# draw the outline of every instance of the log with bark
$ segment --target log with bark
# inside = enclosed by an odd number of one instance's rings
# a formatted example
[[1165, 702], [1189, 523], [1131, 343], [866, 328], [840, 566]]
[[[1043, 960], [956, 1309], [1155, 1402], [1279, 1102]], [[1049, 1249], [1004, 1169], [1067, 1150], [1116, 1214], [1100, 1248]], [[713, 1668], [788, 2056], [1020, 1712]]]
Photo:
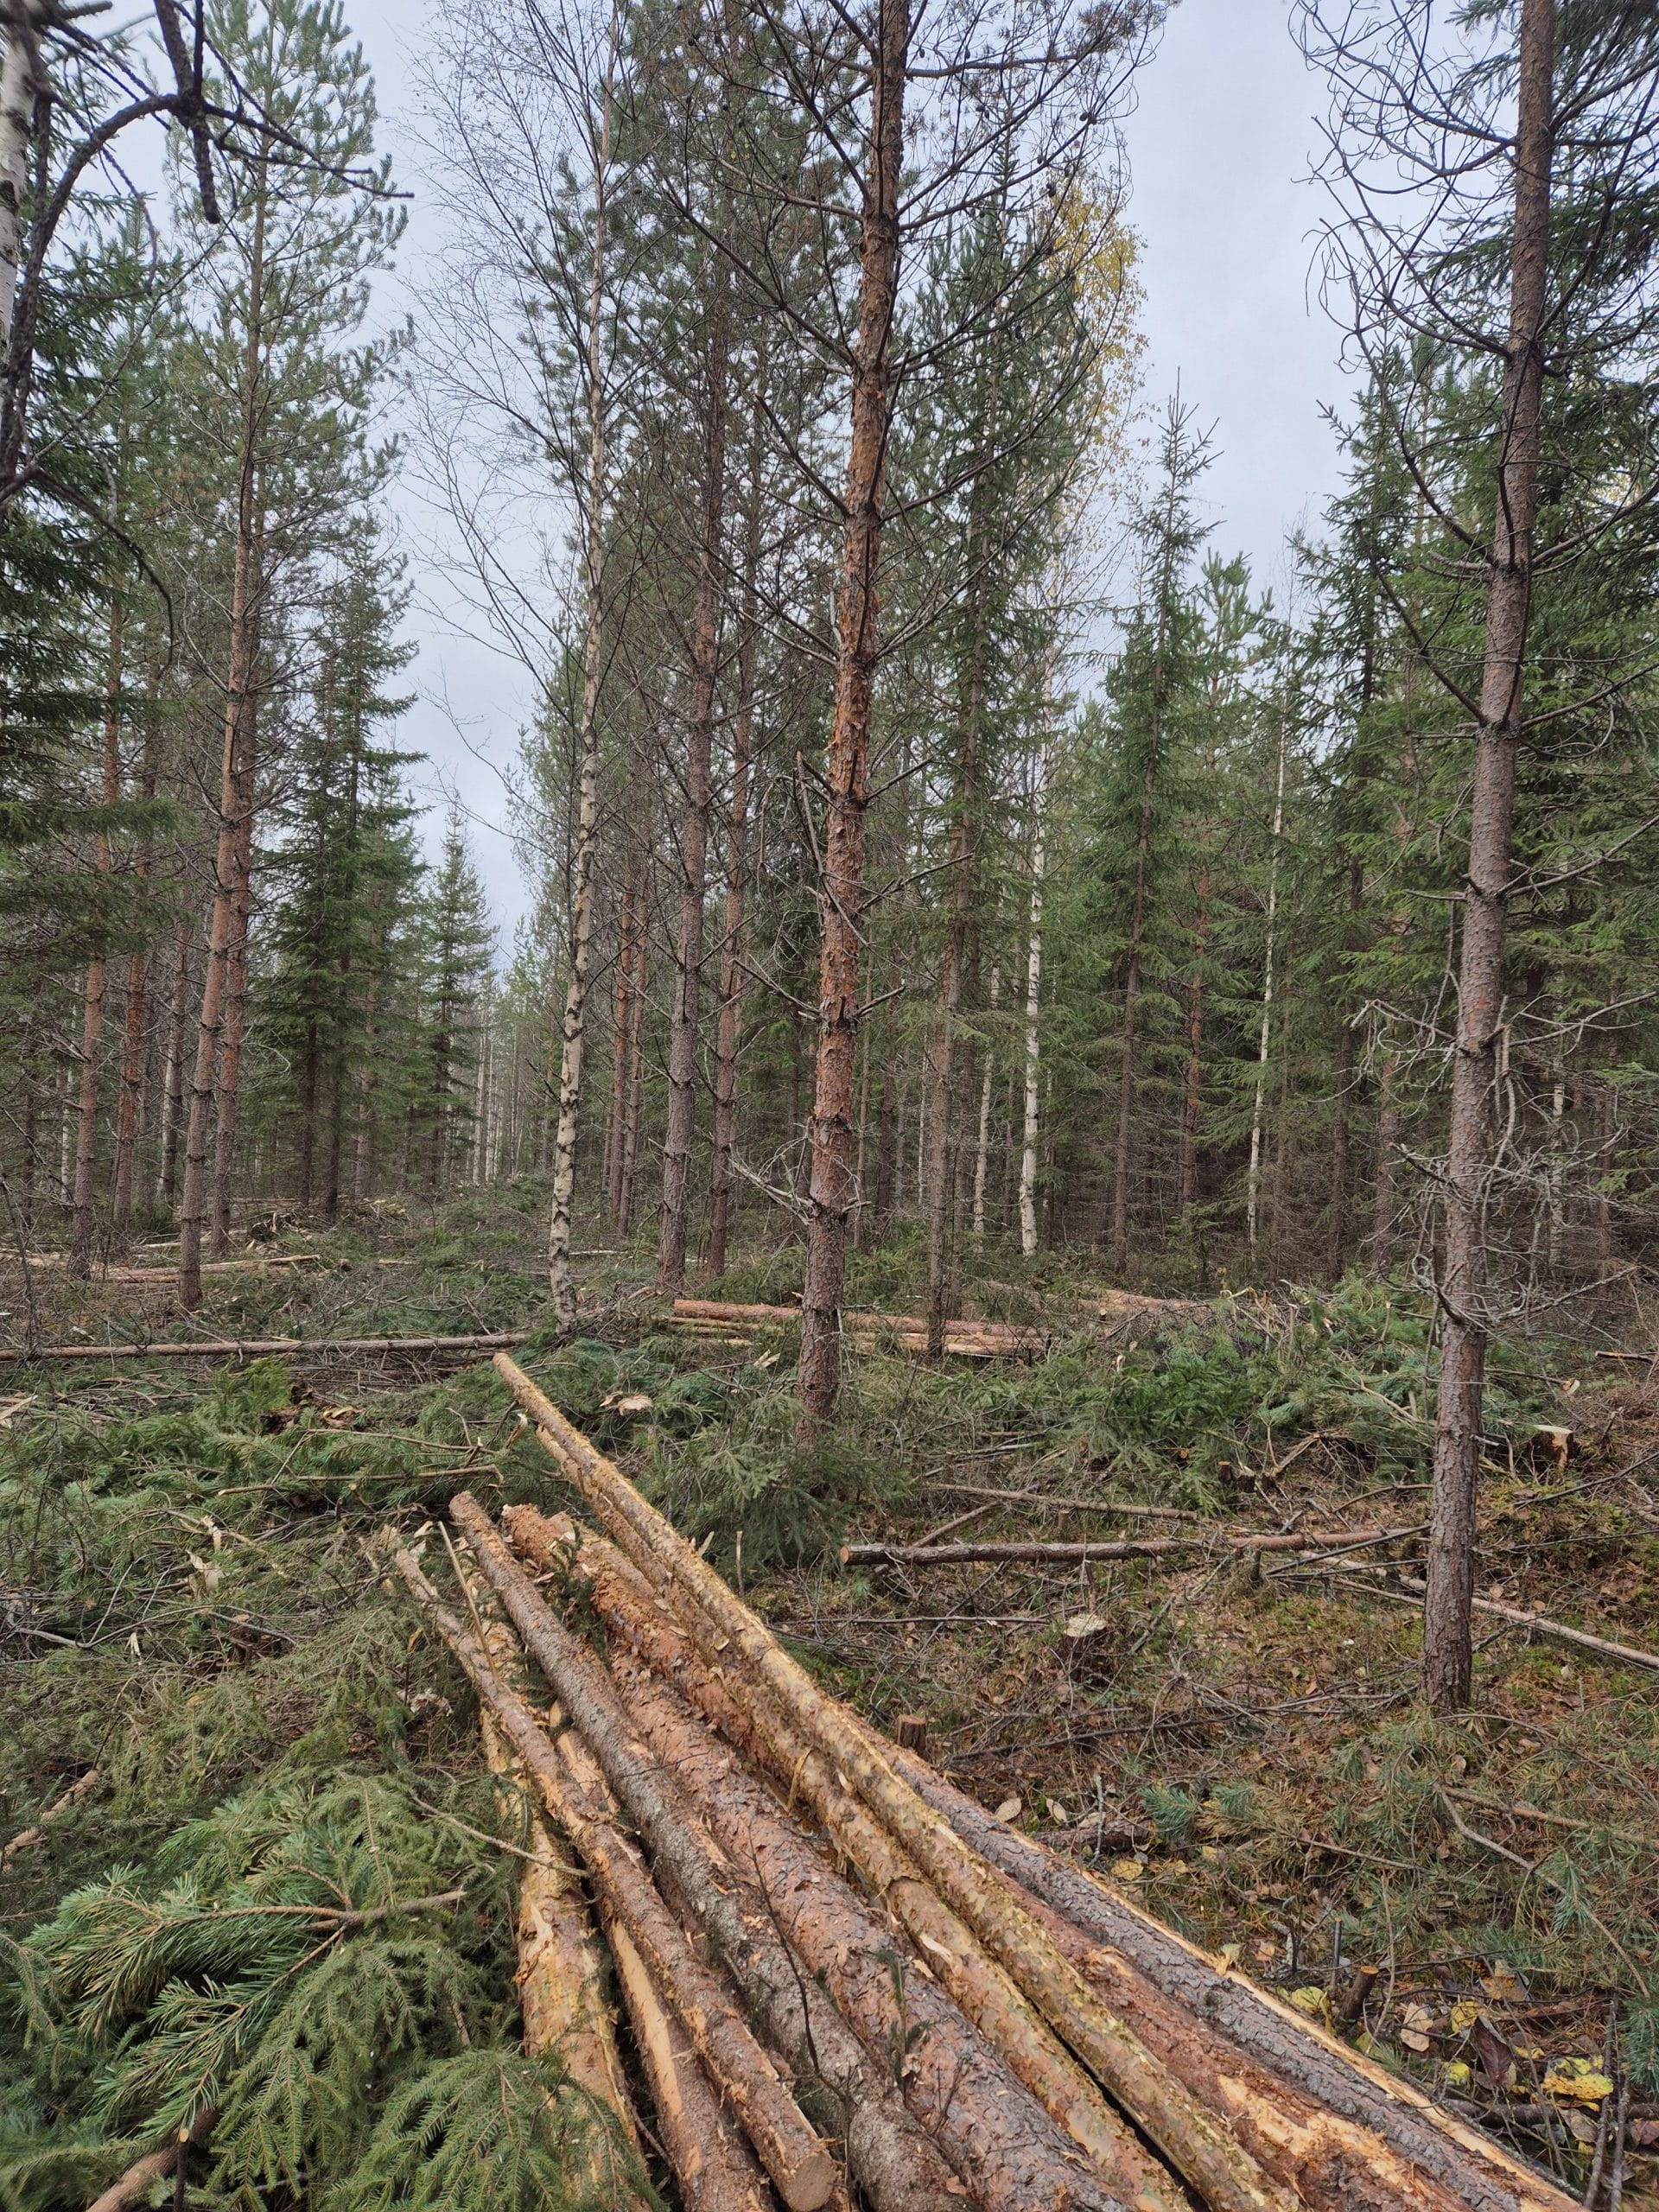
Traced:
[[[490, 1707], [480, 1704], [480, 1735], [504, 1830], [522, 1850], [515, 1918], [517, 1976], [524, 2047], [531, 2056], [556, 2057], [566, 2075], [614, 2125], [619, 2137], [638, 2151], [638, 2135], [606, 1992], [603, 1950], [590, 1923], [578, 1871], [558, 1852], [537, 1809], [537, 1796], [529, 1777]], [[529, 1706], [532, 1694], [516, 1638], [475, 1568], [461, 1580], [486, 1656], [502, 1683]], [[639, 2201], [622, 2177], [604, 2171], [607, 2152], [595, 2133], [588, 2180], [598, 2190], [609, 2181], [620, 2202]]]
[[[700, 2059], [746, 2133], [791, 2212], [819, 2212], [836, 2186], [837, 2166], [721, 1983], [690, 1944], [662, 1900], [636, 1848], [575, 1781], [523, 1700], [500, 1681], [479, 1642], [444, 1605], [406, 1548], [393, 1552], [393, 1563], [428, 1618], [454, 1654], [531, 1775], [554, 1822], [581, 1855], [599, 1890], [644, 1958], [658, 1988], [669, 1998]], [[697, 1869], [699, 1880], [709, 1879], [708, 1868]]]
[[[1024, 1897], [1082, 1970], [1195, 2094], [1220, 2113], [1273, 2177], [1321, 2212], [1413, 2207], [1414, 2212], [1452, 2212], [1477, 2199], [1434, 2169], [1444, 2144], [1419, 2142], [1416, 2115], [1407, 2107], [1408, 2140], [1397, 2145], [1375, 2117], [1346, 2114], [1312, 2091], [1302, 2075], [1325, 2056], [1297, 2015], [1274, 2010], [1279, 2065], [1226, 2032], [1213, 2016], [1217, 2005], [1231, 2005], [1243, 1984], [1125, 1904], [1116, 1925], [1127, 1940], [1103, 1940], [1101, 1929], [1078, 1928], [1027, 1889]], [[505, 1516], [514, 1544], [539, 1566], [573, 1564], [588, 1585], [595, 1611], [608, 1629], [735, 1747], [819, 1810], [812, 1763], [766, 1702], [728, 1680], [695, 1647], [696, 1624], [671, 1620], [649, 1585], [604, 1541], [518, 1506]], [[1135, 1939], [1144, 1930], [1152, 1940], [1154, 1965], [1164, 1960], [1166, 1939], [1206, 1971], [1208, 1980], [1172, 1995], [1147, 1971]], [[950, 1789], [924, 1761], [895, 1760], [937, 1796], [940, 1811], [971, 1807], [975, 1836], [1020, 1838]], [[1117, 1908], [1116, 1893], [1097, 1891]]]
[[[814, 1848], [734, 1757], [699, 1727], [662, 1683], [634, 1675], [621, 1692], [646, 1744], [688, 1794], [728, 1854], [754, 1875], [790, 1945], [826, 1987], [874, 2056], [893, 2059], [907, 2102], [987, 2212], [1083, 2212], [1115, 2204], [1148, 2212], [1173, 2212], [1180, 2195], [1083, 2073], [868, 1815], [845, 1798], [821, 1763], [805, 1757], [790, 1776], [795, 1797], [836, 1816], [828, 1833], [918, 1948], [911, 1967], [896, 1975], [893, 1934], [822, 1861]], [[543, 1601], [509, 1561], [503, 1585], [517, 1584], [511, 1608], [533, 1652], [549, 1649], [563, 1675], [567, 1662], [557, 1649], [567, 1631], [536, 1620]], [[559, 1529], [542, 1522], [535, 1557], [557, 1561]], [[1102, 2177], [1098, 2186], [1079, 2176], [1074, 2145], [1084, 2151]], [[477, 1507], [457, 1500], [470, 1542]]]
[[991, 1869], [907, 1783], [855, 1716], [823, 1694], [737, 1596], [503, 1353], [495, 1363], [545, 1445], [588, 1500], [610, 1535], [644, 1572], [695, 1601], [755, 1682], [764, 1688], [810, 1745], [823, 1754], [1046, 2020], [1185, 2180], [1217, 2212], [1262, 2212], [1291, 2200], [1109, 2009], [1029, 1912], [999, 1885]]

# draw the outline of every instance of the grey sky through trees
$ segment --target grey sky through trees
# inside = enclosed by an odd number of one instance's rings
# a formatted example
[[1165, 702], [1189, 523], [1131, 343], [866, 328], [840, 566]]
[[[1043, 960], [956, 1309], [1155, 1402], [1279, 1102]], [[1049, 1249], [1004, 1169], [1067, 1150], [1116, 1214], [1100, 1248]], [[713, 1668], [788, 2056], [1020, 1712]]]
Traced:
[[[1306, 182], [1323, 92], [1290, 38], [1285, 0], [1179, 0], [1154, 61], [1142, 75], [1127, 131], [1132, 175], [1131, 219], [1143, 242], [1147, 404], [1155, 410], [1179, 373], [1185, 394], [1217, 431], [1218, 457], [1205, 483], [1217, 550], [1247, 552], [1261, 582], [1280, 585], [1285, 533], [1318, 513], [1338, 480], [1335, 442], [1320, 410], [1344, 395], [1336, 331], [1313, 296], [1308, 275], [1320, 198]], [[474, 846], [498, 919], [507, 931], [528, 902], [504, 830], [509, 804], [500, 772], [511, 766], [530, 696], [522, 674], [479, 641], [431, 553], [443, 540], [438, 519], [411, 486], [399, 499], [418, 601], [410, 624], [423, 647], [410, 678], [421, 696], [405, 730], [435, 762], [434, 785], [455, 789], [472, 818]], [[423, 188], [414, 53], [426, 11], [418, 0], [353, 0], [349, 13], [377, 78], [383, 115], [382, 143], [413, 198], [399, 289], [416, 321], [438, 221]]]

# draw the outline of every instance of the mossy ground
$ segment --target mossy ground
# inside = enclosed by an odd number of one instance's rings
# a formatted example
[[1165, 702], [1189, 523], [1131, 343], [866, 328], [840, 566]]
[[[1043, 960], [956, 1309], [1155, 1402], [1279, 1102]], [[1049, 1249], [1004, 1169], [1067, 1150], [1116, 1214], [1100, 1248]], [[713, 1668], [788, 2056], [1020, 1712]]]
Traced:
[[[974, 1255], [970, 1309], [1051, 1327], [1054, 1348], [1029, 1364], [856, 1360], [835, 1434], [805, 1452], [795, 1443], [791, 1328], [715, 1345], [668, 1329], [642, 1244], [588, 1258], [584, 1338], [562, 1350], [532, 1335], [524, 1364], [717, 1560], [753, 1599], [822, 1677], [880, 1723], [923, 1715], [935, 1757], [981, 1799], [1046, 1834], [1094, 1821], [1106, 1866], [1152, 1910], [1315, 2011], [1340, 2012], [1358, 1967], [1379, 1969], [1357, 2031], [1381, 2058], [1484, 2113], [1572, 2188], [1583, 2187], [1601, 2103], [1561, 2061], [1601, 2069], [1609, 2035], [1634, 2088], [1627, 2196], [1653, 2196], [1659, 2107], [1659, 1678], [1589, 1661], [1483, 1619], [1474, 1712], [1436, 1721], [1417, 1703], [1414, 1613], [1337, 1563], [1268, 1555], [1260, 1574], [1221, 1549], [1069, 1573], [1016, 1565], [846, 1571], [836, 1554], [848, 1535], [914, 1538], [981, 1504], [964, 1535], [1162, 1534], [1137, 1504], [1199, 1513], [1199, 1530], [1421, 1524], [1425, 1510], [1432, 1346], [1414, 1296], [1357, 1280], [1318, 1298], [1223, 1301], [1205, 1321], [1104, 1339], [1089, 1306], [1100, 1287], [1077, 1256]], [[79, 1884], [154, 1861], [184, 1824], [265, 1789], [319, 1790], [360, 1775], [448, 1819], [481, 1918], [457, 2050], [512, 2046], [508, 1889], [498, 1859], [466, 1835], [493, 1819], [464, 1685], [381, 1583], [363, 1540], [387, 1519], [416, 1526], [464, 1482], [489, 1501], [571, 1502], [517, 1425], [488, 1366], [280, 1362], [221, 1371], [160, 1360], [0, 1372], [0, 1398], [20, 1400], [0, 1433], [0, 1840], [17, 1831], [91, 1764], [105, 1781], [6, 1871], [0, 1967]], [[1659, 1649], [1659, 1503], [1646, 1486], [1659, 1415], [1643, 1369], [1604, 1364], [1568, 1338], [1506, 1345], [1489, 1408], [1482, 1592], [1636, 1645]], [[185, 1325], [166, 1286], [34, 1284], [42, 1334], [360, 1336], [537, 1328], [540, 1194], [529, 1188], [282, 1238], [321, 1257], [289, 1275], [214, 1276], [204, 1311]], [[23, 2081], [0, 2128], [91, 2127], [102, 2054], [50, 2085], [16, 1989], [0, 2033], [0, 2072]], [[15, 2162], [0, 2202], [49, 2212], [143, 2133], [128, 2112], [73, 2171]], [[855, 1261], [853, 1301], [915, 1312], [920, 1251], [905, 1240]], [[781, 1303], [799, 1286], [797, 1252], [750, 1257], [716, 1294]], [[1066, 1655], [1064, 1623], [1083, 1611], [1105, 1624], [1081, 1663]], [[1094, 1511], [975, 1497], [962, 1484], [1084, 1501]], [[1566, 1466], [1535, 1439], [1541, 1423], [1573, 1430]]]

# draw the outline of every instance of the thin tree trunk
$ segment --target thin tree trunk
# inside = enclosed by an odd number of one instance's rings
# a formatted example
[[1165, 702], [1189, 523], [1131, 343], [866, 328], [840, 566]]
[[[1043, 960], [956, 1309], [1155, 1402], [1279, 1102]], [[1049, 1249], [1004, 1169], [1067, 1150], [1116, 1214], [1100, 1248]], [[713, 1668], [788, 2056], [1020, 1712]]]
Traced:
[[179, 925], [173, 994], [169, 1011], [163, 1075], [163, 1096], [161, 1164], [156, 1183], [156, 1197], [170, 1207], [176, 1195], [179, 1153], [183, 1125], [183, 1067], [193, 920], [188, 912]]
[[[111, 1236], [117, 1249], [124, 1249], [130, 1238], [134, 1160], [149, 1070], [145, 1033], [149, 963], [146, 951], [137, 947], [129, 954], [125, 992], [123, 1046], [111, 1202]], [[159, 779], [157, 720], [156, 710], [156, 677], [152, 674], [141, 773], [141, 798], [147, 804], [154, 800]], [[137, 880], [148, 885], [154, 865], [153, 844], [147, 829], [142, 832], [136, 868]]]
[[861, 921], [863, 905], [871, 710], [879, 635], [879, 586], [886, 454], [890, 412], [890, 350], [899, 267], [899, 186], [902, 165], [904, 99], [910, 29], [909, 0], [879, 0], [871, 74], [870, 168], [862, 215], [857, 331], [853, 350], [850, 435], [844, 515], [834, 714], [828, 756], [828, 804], [821, 887], [819, 1004], [798, 1389], [804, 1433], [811, 1434], [833, 1415], [841, 1378], [841, 1307], [852, 1187], [852, 1134]]
[[[101, 952], [88, 963], [84, 995], [72, 1223], [67, 1269], [72, 1278], [86, 1279], [91, 1271], [97, 1154], [98, 1098], [108, 963]], [[108, 634], [105, 716], [103, 728], [102, 804], [105, 809], [115, 807], [120, 798], [120, 693], [123, 677], [124, 604], [118, 590], [111, 602]], [[96, 835], [95, 866], [98, 877], [107, 880], [113, 865], [109, 829], [104, 826]]]
[[626, 1236], [632, 1224], [637, 1183], [638, 1153], [644, 1101], [644, 1032], [646, 1007], [646, 976], [648, 951], [647, 914], [642, 910], [637, 944], [629, 1058], [628, 1088], [622, 1140], [622, 1155], [618, 1213], [619, 1231]]
[[1254, 1253], [1258, 1239], [1262, 1154], [1275, 981], [1275, 931], [1281, 836], [1282, 832], [1287, 744], [1287, 716], [1281, 713], [1266, 922], [1265, 963], [1247, 1187], [1247, 1247]]
[[1503, 1014], [1503, 976], [1524, 668], [1531, 604], [1550, 226], [1555, 0], [1524, 0], [1520, 16], [1510, 335], [1504, 369], [1497, 506], [1472, 785], [1469, 861], [1464, 909], [1445, 1191], [1445, 1254], [1438, 1294], [1441, 1333], [1423, 1643], [1423, 1688], [1429, 1706], [1440, 1712], [1465, 1707], [1471, 1694], [1476, 1503], [1485, 1350], [1484, 1205]]
[[620, 1218], [625, 1124], [626, 1118], [635, 988], [634, 969], [637, 951], [642, 955], [644, 941], [643, 919], [637, 908], [636, 871], [639, 863], [637, 848], [630, 848], [619, 918], [619, 938], [613, 1029], [613, 1070], [607, 1144], [607, 1187], [613, 1221]]
[[601, 353], [601, 305], [605, 277], [607, 202], [619, 16], [614, 7], [610, 18], [594, 179], [594, 246], [589, 274], [587, 340], [588, 438], [584, 556], [585, 621], [578, 749], [576, 826], [568, 978], [563, 1018], [548, 1250], [550, 1295], [556, 1326], [564, 1335], [575, 1327], [577, 1307], [570, 1253], [588, 1012], [592, 975], [594, 879], [599, 817], [599, 706], [605, 612], [605, 538], [607, 467], [607, 422]]
[[213, 1252], [222, 1258], [229, 1248], [243, 1051], [247, 1009], [254, 817], [257, 799], [258, 688], [257, 672], [260, 648], [258, 607], [263, 590], [262, 537], [257, 524], [252, 562], [254, 580], [250, 687], [243, 718], [238, 781], [238, 823], [235, 847], [235, 874], [219, 1058], [215, 1139]]
[[[732, 1159], [735, 1133], [738, 1059], [747, 982], [744, 940], [755, 674], [759, 633], [758, 588], [761, 519], [764, 385], [756, 395], [750, 447], [740, 639], [728, 823], [724, 940], [716, 1033], [712, 1147], [710, 1234], [707, 1263], [709, 1274], [718, 1279], [726, 1271], [733, 1189]], [[764, 378], [764, 360], [756, 373]]]
[[[994, 1069], [991, 1053], [987, 1050], [982, 1077], [975, 1154], [972, 1217], [973, 1232], [976, 1240], [982, 1241], [986, 1233], [986, 1194]], [[994, 1014], [997, 1007], [1000, 993], [1001, 970], [994, 965], [990, 981], [989, 1006]]]
[[1178, 1213], [1185, 1220], [1197, 1202], [1202, 1104], [1203, 1046], [1210, 916], [1211, 873], [1207, 855], [1199, 866], [1196, 891], [1192, 971], [1189, 988], [1178, 1187]]
[[1034, 792], [1030, 903], [1026, 978], [1022, 1145], [1018, 1194], [1021, 1249], [1027, 1258], [1036, 1253], [1039, 1242], [1036, 1202], [1038, 1176], [1041, 1065], [1039, 1015], [1040, 1012], [1046, 848], [1046, 802], [1048, 757], [1046, 745], [1038, 756]]
[[696, 1127], [698, 1031], [709, 820], [712, 805], [712, 755], [721, 613], [721, 541], [725, 503], [727, 381], [729, 328], [728, 285], [723, 263], [716, 283], [709, 343], [696, 587], [694, 607], [685, 785], [686, 807], [679, 831], [680, 897], [669, 1045], [669, 1091], [664, 1136], [658, 1279], [660, 1291], [675, 1295], [683, 1290], [688, 1244], [690, 1167]]

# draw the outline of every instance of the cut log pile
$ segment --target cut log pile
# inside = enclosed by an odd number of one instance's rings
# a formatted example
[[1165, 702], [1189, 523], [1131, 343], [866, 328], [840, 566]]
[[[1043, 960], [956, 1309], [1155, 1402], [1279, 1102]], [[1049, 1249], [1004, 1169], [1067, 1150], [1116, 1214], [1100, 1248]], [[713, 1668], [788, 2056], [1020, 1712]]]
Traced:
[[[874, 2212], [1175, 2212], [1196, 2201], [1217, 2212], [1566, 2212], [1570, 2201], [1488, 2139], [1155, 1922], [1106, 1885], [984, 1813], [913, 1751], [898, 1749], [818, 1688], [734, 1592], [503, 1353], [495, 1363], [542, 1444], [589, 1507], [599, 1530], [517, 1506], [498, 1525], [465, 1493], [449, 1509], [466, 1553], [458, 1600], [446, 1601], [410, 1548], [391, 1552], [397, 1572], [478, 1691], [488, 1756], [525, 1870], [518, 1920], [526, 2039], [555, 2042], [588, 2095], [613, 2118], [618, 2205], [635, 2201], [627, 2158], [641, 2139], [660, 2145], [691, 2212], [804, 2212], [861, 2202]], [[594, 1967], [597, 1940], [567, 1868], [586, 1869], [650, 2114], [632, 2113]], [[550, 1600], [580, 1612], [580, 1634]]]

